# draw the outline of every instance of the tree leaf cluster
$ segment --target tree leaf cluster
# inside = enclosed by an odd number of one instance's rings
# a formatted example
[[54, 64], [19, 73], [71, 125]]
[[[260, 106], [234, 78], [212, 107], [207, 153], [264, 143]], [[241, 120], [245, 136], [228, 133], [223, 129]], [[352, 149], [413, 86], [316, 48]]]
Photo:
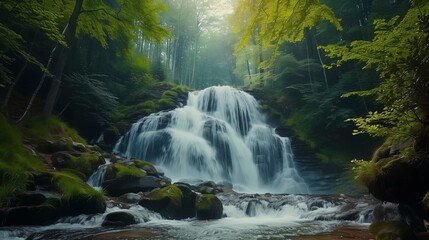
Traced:
[[382, 136], [396, 138], [404, 138], [415, 137], [416, 129], [427, 126], [429, 117], [429, 83], [428, 74], [429, 62], [428, 58], [429, 54], [428, 48], [429, 42], [429, 4], [425, 2], [414, 1], [412, 7], [401, 21], [398, 16], [388, 20], [377, 20], [373, 22], [375, 30], [373, 39], [368, 41], [354, 41], [344, 46], [330, 45], [324, 48], [328, 56], [335, 59], [334, 65], [339, 66], [349, 61], [359, 61], [367, 68], [374, 68], [378, 73], [380, 77], [379, 85], [372, 89], [365, 91], [360, 91], [351, 93], [345, 96], [356, 95], [365, 96], [372, 95], [376, 96], [376, 100], [385, 107], [380, 112], [371, 112], [365, 117], [349, 119], [359, 128], [353, 133], [367, 133], [373, 136]]

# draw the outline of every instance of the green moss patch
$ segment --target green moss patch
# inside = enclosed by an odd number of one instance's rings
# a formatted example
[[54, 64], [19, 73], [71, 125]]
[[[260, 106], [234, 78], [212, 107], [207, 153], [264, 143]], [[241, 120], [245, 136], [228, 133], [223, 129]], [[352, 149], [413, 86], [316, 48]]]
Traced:
[[114, 167], [116, 171], [116, 177], [132, 176], [137, 177], [144, 177], [146, 174], [140, 170], [140, 169], [133, 165], [128, 165], [120, 163], [116, 163], [115, 162]]
[[156, 190], [152, 192], [148, 195], [149, 198], [156, 199], [160, 199], [168, 197], [173, 204], [177, 206], [181, 206], [182, 204], [181, 200], [182, 202], [183, 195], [181, 191], [177, 186], [173, 185], [169, 185], [157, 190]]
[[101, 199], [103, 198], [103, 194], [97, 191], [85, 183], [82, 179], [71, 172], [64, 171], [62, 172], [55, 172], [54, 175], [53, 180], [56, 185], [59, 189], [65, 199], [69, 199], [75, 196], [85, 196], [89, 198], [94, 198]]
[[136, 167], [137, 166], [139, 168], [149, 168], [152, 173], [157, 173], [157, 170], [152, 163], [145, 161], [139, 160], [135, 160], [134, 162]]

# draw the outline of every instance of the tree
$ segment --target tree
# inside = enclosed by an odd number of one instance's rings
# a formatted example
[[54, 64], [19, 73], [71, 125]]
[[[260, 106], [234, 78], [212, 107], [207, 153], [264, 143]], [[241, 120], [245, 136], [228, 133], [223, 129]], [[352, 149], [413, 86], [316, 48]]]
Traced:
[[379, 73], [380, 79], [379, 85], [369, 90], [349, 93], [345, 96], [355, 95], [364, 96], [375, 95], [378, 102], [384, 106], [384, 110], [371, 112], [365, 117], [349, 119], [359, 128], [353, 134], [367, 133], [373, 136], [389, 137], [396, 139], [415, 137], [425, 128], [429, 127], [429, 81], [428, 77], [429, 61], [429, 8], [429, 2], [413, 0], [411, 7], [402, 20], [397, 16], [387, 21], [382, 19], [374, 21], [375, 34], [373, 39], [369, 41], [358, 40], [344, 46], [330, 45], [323, 48], [331, 58], [336, 59], [334, 66], [339, 66], [349, 61], [357, 61], [363, 63], [365, 68], [374, 69]]
[[119, 36], [124, 36], [124, 34], [118, 32], [125, 32], [126, 40], [131, 40], [136, 30], [141, 32], [148, 37], [159, 40], [163, 37], [168, 36], [168, 31], [159, 24], [157, 14], [165, 8], [154, 0], [146, 1], [141, 1], [121, 0], [110, 2], [110, 6], [102, 1], [93, 1], [75, 0], [74, 6], [67, 23], [67, 30], [65, 34], [65, 40], [68, 46], [59, 48], [59, 53], [56, 64], [53, 71], [53, 79], [51, 87], [47, 97], [43, 115], [48, 116], [52, 113], [60, 87], [65, 65], [79, 34], [87, 34], [97, 40], [103, 47], [107, 47], [109, 39], [115, 39]]
[[[10, 85], [2, 105], [2, 111], [6, 107], [14, 87], [29, 63], [38, 66], [42, 71], [47, 72], [47, 70], [37, 57], [31, 52], [34, 41], [37, 35], [44, 35], [46, 38], [64, 45], [63, 37], [59, 31], [57, 22], [60, 17], [60, 14], [55, 7], [50, 6], [43, 1], [33, 1], [27, 0], [19, 1], [5, 0], [0, 2], [0, 14], [1, 12], [0, 22], [0, 88]], [[14, 78], [10, 69], [12, 63], [17, 62], [17, 60], [23, 61], [23, 65], [17, 75]]]
[[304, 29], [315, 27], [315, 24], [321, 21], [326, 20], [333, 24], [339, 31], [341, 28], [339, 21], [335, 18], [334, 14], [330, 8], [322, 4], [317, 0], [279, 0], [275, 1], [259, 0], [240, 0], [233, 17], [238, 20], [233, 22], [235, 32], [242, 32], [242, 36], [235, 50], [236, 53], [242, 49], [254, 38], [256, 43], [260, 44], [263, 50], [271, 49], [272, 52], [269, 61], [265, 61], [260, 64], [262, 69], [270, 66], [279, 55], [279, 47], [285, 42], [294, 42], [301, 41], [304, 37]]

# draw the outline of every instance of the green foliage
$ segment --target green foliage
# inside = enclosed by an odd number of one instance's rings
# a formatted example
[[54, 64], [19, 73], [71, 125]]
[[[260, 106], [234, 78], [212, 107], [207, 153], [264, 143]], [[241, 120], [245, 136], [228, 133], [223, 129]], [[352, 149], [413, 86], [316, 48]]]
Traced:
[[90, 186], [86, 184], [83, 180], [74, 174], [70, 172], [62, 171], [64, 172], [55, 172], [54, 174], [53, 181], [58, 187], [66, 200], [76, 196], [84, 196], [88, 198], [95, 197], [93, 198], [101, 199], [103, 198], [103, 194], [97, 191]]
[[287, 0], [269, 1], [259, 0], [255, 1], [249, 0], [242, 0], [238, 2], [238, 7], [235, 11], [234, 18], [237, 22], [233, 22], [233, 29], [237, 32], [243, 32], [242, 36], [236, 48], [236, 53], [242, 49], [253, 39], [262, 46], [262, 50], [272, 49], [272, 54], [269, 63], [261, 63], [263, 68], [271, 65], [275, 59], [279, 56], [279, 46], [285, 42], [296, 42], [301, 41], [304, 37], [304, 30], [315, 26], [318, 22], [326, 20], [333, 24], [339, 31], [341, 28], [339, 21], [335, 18], [334, 14], [330, 8], [322, 4], [317, 0], [306, 1], [298, 0]]
[[47, 38], [55, 42], [59, 41], [60, 43], [64, 44], [63, 37], [58, 30], [57, 21], [60, 15], [52, 6], [50, 6], [43, 1], [38, 1], [24, 0], [20, 1], [8, 0], [2, 0], [0, 3], [0, 14], [1, 12], [0, 22], [0, 87], [3, 87], [12, 81], [11, 74], [8, 65], [16, 58], [26, 61], [36, 65], [43, 70], [46, 71], [45, 67], [36, 58], [28, 47], [29, 41], [28, 37], [23, 35], [23, 30], [28, 31], [39, 31], [44, 34]]
[[358, 183], [365, 187], [369, 185], [369, 183], [373, 182], [377, 175], [381, 172], [377, 165], [375, 161], [371, 160], [372, 161], [358, 160], [356, 159], [351, 161], [352, 165], [352, 169], [355, 175], [355, 179], [356, 179]]
[[84, 75], [77, 73], [75, 73], [65, 78], [65, 84], [67, 91], [67, 97], [70, 104], [69, 106], [74, 113], [75, 114], [80, 114], [85, 121], [83, 122], [94, 122], [101, 126], [107, 125], [110, 121], [110, 116], [112, 112], [118, 105], [117, 98], [108, 91], [101, 80], [98, 80], [106, 76], [100, 75]]
[[44, 166], [42, 160], [35, 156], [27, 149], [23, 147], [21, 136], [19, 129], [10, 125], [4, 116], [0, 114], [0, 170], [0, 206], [8, 205], [10, 200], [17, 194], [25, 190], [28, 182], [30, 181], [27, 171], [44, 171]]
[[117, 172], [115, 177], [132, 176], [137, 177], [141, 177], [145, 176], [145, 173], [140, 170], [139, 168], [134, 165], [130, 165], [118, 163], [116, 163], [115, 162], [114, 167]]
[[375, 35], [371, 41], [354, 41], [345, 46], [331, 45], [322, 48], [327, 52], [328, 56], [336, 60], [333, 66], [339, 66], [348, 61], [358, 61], [364, 64], [364, 68], [373, 68], [378, 72], [381, 79], [380, 84], [371, 90], [352, 92], [345, 96], [356, 95], [363, 96], [374, 95], [379, 103], [383, 104], [383, 110], [378, 112], [370, 112], [366, 117], [358, 118], [353, 118], [349, 120], [355, 122], [358, 128], [354, 134], [367, 133], [373, 136], [384, 136], [396, 139], [415, 137], [413, 129], [428, 125], [429, 113], [429, 81], [428, 76], [429, 62], [427, 57], [429, 53], [429, 3], [424, 1], [414, 1], [404, 18], [395, 17], [388, 21], [384, 20], [374, 20]]

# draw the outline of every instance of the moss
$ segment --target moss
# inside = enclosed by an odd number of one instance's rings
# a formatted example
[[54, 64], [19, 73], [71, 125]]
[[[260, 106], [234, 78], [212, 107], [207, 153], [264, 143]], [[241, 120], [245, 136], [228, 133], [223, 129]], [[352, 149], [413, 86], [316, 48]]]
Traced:
[[86, 144], [86, 142], [75, 130], [71, 128], [63, 121], [56, 117], [51, 117], [47, 119], [40, 117], [36, 117], [31, 119], [23, 124], [23, 131], [25, 135], [35, 139], [45, 139], [51, 137], [59, 137], [63, 138], [66, 137], [70, 137], [73, 141], [82, 143]]
[[173, 204], [177, 206], [181, 206], [182, 205], [181, 200], [182, 202], [183, 195], [181, 191], [177, 186], [173, 185], [169, 185], [157, 190], [156, 190], [150, 193], [148, 196], [150, 198], [158, 200], [161, 199], [168, 197]]
[[174, 91], [170, 90], [165, 90], [167, 91], [163, 91], [165, 92], [163, 93], [161, 98], [176, 98], [178, 97], [178, 93]]
[[352, 162], [353, 166], [353, 170], [355, 174], [355, 178], [359, 184], [360, 184], [366, 187], [376, 179], [377, 175], [381, 172], [375, 161], [353, 160]]
[[145, 161], [139, 160], [135, 160], [134, 162], [137, 167], [140, 168], [148, 167], [153, 173], [157, 173], [157, 170], [152, 163]]
[[206, 220], [211, 219], [219, 219], [222, 217], [223, 213], [223, 207], [221, 202], [215, 195], [211, 194], [201, 194], [196, 197], [196, 201], [195, 206], [196, 214], [198, 219]]
[[96, 170], [98, 166], [104, 163], [104, 161], [99, 154], [100, 153], [94, 152], [91, 152], [87, 153], [82, 153], [81, 155], [77, 156], [73, 156], [69, 154], [65, 154], [66, 161], [68, 161], [64, 164], [63, 169], [65, 168], [72, 169], [79, 172], [83, 173], [86, 177], [88, 177]]
[[211, 208], [212, 206], [212, 202], [216, 197], [215, 195], [211, 194], [204, 194], [200, 196], [202, 197], [198, 197], [197, 200], [196, 205], [197, 209], [207, 210]]
[[85, 196], [89, 198], [103, 199], [103, 194], [97, 191], [85, 183], [82, 179], [71, 172], [64, 171], [62, 172], [55, 172], [54, 174], [53, 181], [59, 189], [65, 199], [67, 199], [78, 196]]
[[172, 99], [168, 98], [161, 98], [158, 102], [158, 103], [161, 109], [162, 108], [170, 108], [175, 107], [175, 104]]
[[115, 163], [114, 166], [114, 167], [116, 171], [116, 177], [131, 176], [140, 177], [144, 177], [145, 175], [145, 173], [140, 170], [140, 169], [133, 165], [128, 165], [119, 163]]

